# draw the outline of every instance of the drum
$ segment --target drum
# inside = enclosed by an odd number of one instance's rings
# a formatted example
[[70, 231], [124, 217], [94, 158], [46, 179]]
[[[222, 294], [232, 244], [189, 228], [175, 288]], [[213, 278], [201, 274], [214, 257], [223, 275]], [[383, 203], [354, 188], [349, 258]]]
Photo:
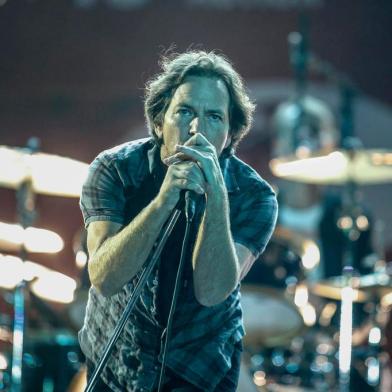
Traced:
[[280, 346], [288, 344], [293, 337], [300, 333], [304, 325], [302, 317], [293, 301], [292, 296], [287, 289], [294, 289], [297, 282], [302, 279], [301, 258], [291, 245], [286, 237], [275, 234], [263, 254], [254, 263], [249, 272], [242, 281], [241, 290], [241, 301], [246, 335], [244, 339], [245, 346], [249, 346], [253, 348]]
[[309, 330], [303, 334], [292, 339], [289, 344], [283, 347], [273, 347], [265, 348], [256, 353], [250, 354], [248, 352], [247, 365], [248, 371], [259, 391], [280, 391], [293, 392], [326, 391], [335, 390], [337, 379], [337, 371], [338, 367], [336, 354], [337, 352], [337, 346], [331, 337], [320, 331]]
[[254, 285], [243, 285], [241, 288], [241, 303], [243, 311], [243, 317], [246, 334], [244, 341], [245, 346], [260, 347], [270, 347], [288, 344], [292, 338], [300, 333], [303, 327], [303, 320], [301, 315], [293, 302], [285, 297], [284, 293], [280, 290], [269, 287], [265, 287]]

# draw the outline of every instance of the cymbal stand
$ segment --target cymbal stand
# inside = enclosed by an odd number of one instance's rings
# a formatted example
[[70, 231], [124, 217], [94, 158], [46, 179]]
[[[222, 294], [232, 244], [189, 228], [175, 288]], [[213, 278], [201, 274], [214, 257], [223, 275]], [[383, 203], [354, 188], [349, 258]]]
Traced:
[[339, 335], [339, 388], [340, 392], [346, 392], [350, 390], [350, 373], [352, 354], [352, 332], [353, 304], [355, 283], [354, 258], [354, 245], [359, 236], [359, 229], [357, 223], [357, 218], [360, 212], [357, 201], [357, 187], [354, 181], [349, 181], [346, 185], [343, 194], [342, 213], [337, 224], [342, 231], [346, 240], [346, 244], [343, 257], [343, 272], [344, 286], [342, 290], [342, 296]]
[[[357, 218], [360, 214], [361, 210], [359, 206], [358, 199], [357, 184], [351, 179], [349, 179], [343, 192], [342, 214], [339, 220], [338, 225], [345, 237], [346, 241], [343, 257], [343, 276], [345, 284], [342, 290], [341, 315], [340, 320], [339, 347], [339, 386], [340, 392], [345, 392], [350, 390], [350, 373], [352, 354], [352, 321], [353, 317], [354, 281], [354, 262], [355, 254], [354, 245], [359, 236], [360, 232], [357, 222]], [[341, 122], [340, 126], [341, 140], [341, 146], [349, 151], [349, 155], [352, 160], [355, 156], [356, 151], [362, 146], [360, 139], [354, 136], [353, 107], [353, 102], [355, 95], [355, 91], [351, 84], [344, 80], [338, 78], [341, 89]]]
[[343, 271], [343, 275], [345, 279], [345, 286], [342, 290], [341, 312], [340, 319], [339, 342], [339, 392], [348, 392], [350, 387], [350, 373], [352, 349], [352, 310], [354, 293], [352, 284], [353, 272], [354, 272], [352, 267], [344, 267]]
[[[23, 347], [25, 323], [25, 281], [23, 276], [21, 280], [16, 286], [14, 292], [14, 314], [13, 337], [12, 367], [11, 372], [11, 392], [20, 392], [22, 389], [22, 375], [23, 353]], [[31, 226], [36, 214], [35, 209], [35, 199], [31, 180], [26, 180], [19, 188], [17, 191], [17, 205], [19, 221], [24, 229]], [[23, 243], [20, 253], [21, 260], [25, 262], [27, 253]]]
[[[343, 198], [342, 213], [338, 222], [338, 226], [342, 231], [346, 240], [346, 244], [343, 259], [343, 275], [345, 284], [342, 293], [339, 347], [339, 383], [341, 392], [348, 391], [350, 386], [350, 370], [352, 350], [352, 304], [354, 296], [354, 290], [359, 282], [359, 274], [354, 275], [355, 244], [359, 237], [362, 230], [366, 230], [368, 223], [359, 202], [358, 189], [357, 184], [353, 181], [348, 181], [343, 192]], [[379, 385], [379, 381], [380, 364], [378, 356], [378, 348], [380, 341], [377, 336], [380, 330], [376, 325], [369, 336], [369, 345], [374, 349], [369, 353], [368, 370], [368, 380], [371, 386]], [[360, 141], [352, 136], [346, 139], [346, 146], [350, 147], [349, 151], [352, 158], [354, 158], [356, 150], [360, 147]]]
[[[14, 313], [13, 336], [12, 366], [11, 371], [11, 392], [22, 392], [23, 349], [24, 336], [25, 326], [25, 289], [26, 283], [23, 276], [21, 280], [16, 286], [14, 292]], [[24, 229], [31, 226], [37, 214], [35, 208], [35, 196], [31, 176], [27, 176], [25, 180], [19, 187], [16, 192], [17, 206], [17, 213], [19, 222]], [[36, 138], [31, 138], [27, 143], [26, 149], [31, 153], [37, 152], [39, 145], [39, 140]], [[23, 242], [21, 247], [20, 256], [22, 262], [26, 260], [27, 253]]]

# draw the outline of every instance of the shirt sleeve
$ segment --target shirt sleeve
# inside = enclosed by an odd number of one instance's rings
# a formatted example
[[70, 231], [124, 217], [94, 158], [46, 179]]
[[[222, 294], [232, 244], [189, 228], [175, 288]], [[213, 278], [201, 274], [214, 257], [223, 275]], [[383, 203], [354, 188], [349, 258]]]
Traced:
[[123, 185], [118, 172], [113, 162], [113, 157], [111, 161], [106, 155], [101, 154], [90, 165], [87, 178], [83, 186], [80, 201], [80, 206], [86, 228], [93, 221], [111, 221], [124, 224], [124, 213], [125, 199]]
[[275, 194], [270, 186], [265, 182], [251, 187], [244, 192], [241, 196], [242, 201], [231, 222], [231, 229], [234, 242], [239, 243], [247, 247], [257, 259], [267, 245], [273, 233], [276, 224], [278, 212], [278, 206]]

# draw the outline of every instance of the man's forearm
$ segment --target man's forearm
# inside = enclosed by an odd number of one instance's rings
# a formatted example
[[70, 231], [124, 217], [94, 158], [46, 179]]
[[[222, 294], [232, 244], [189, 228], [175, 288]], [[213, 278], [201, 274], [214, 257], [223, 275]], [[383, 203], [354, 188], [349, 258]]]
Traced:
[[193, 259], [195, 296], [202, 305], [211, 306], [219, 303], [225, 299], [235, 288], [239, 280], [240, 268], [234, 244], [230, 230], [229, 210], [227, 198], [225, 194], [223, 199], [218, 197], [207, 200], [206, 209], [199, 230], [197, 237], [193, 255]]
[[169, 216], [171, 210], [163, 207], [158, 198], [156, 198], [145, 208], [126, 226], [118, 233], [106, 239], [98, 249], [92, 256], [89, 262], [89, 273], [92, 282], [104, 296], [109, 296], [115, 294], [131, 279], [137, 274], [145, 262], [165, 222]]

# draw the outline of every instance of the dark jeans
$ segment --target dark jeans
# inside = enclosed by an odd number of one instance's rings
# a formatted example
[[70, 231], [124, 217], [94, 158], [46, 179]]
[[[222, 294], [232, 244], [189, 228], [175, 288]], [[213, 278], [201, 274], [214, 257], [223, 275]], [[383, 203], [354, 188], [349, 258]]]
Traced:
[[[237, 387], [239, 376], [242, 347], [241, 343], [238, 343], [235, 349], [232, 359], [232, 367], [218, 385], [214, 392], [235, 392]], [[162, 392], [203, 392], [203, 390], [196, 387], [192, 384], [181, 378], [169, 369], [165, 368], [165, 377], [166, 381], [162, 388]], [[112, 392], [112, 389], [107, 386], [100, 378], [94, 389], [94, 392]], [[89, 381], [94, 370], [94, 364], [88, 359], [86, 359], [87, 371], [87, 380]]]

